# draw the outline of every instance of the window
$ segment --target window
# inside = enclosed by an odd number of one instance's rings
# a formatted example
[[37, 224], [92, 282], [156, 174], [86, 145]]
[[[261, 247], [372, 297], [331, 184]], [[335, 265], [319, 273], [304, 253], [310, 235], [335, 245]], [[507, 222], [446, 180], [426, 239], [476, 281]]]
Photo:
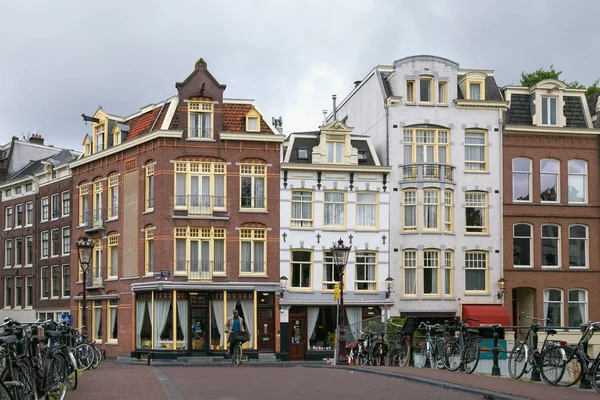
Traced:
[[322, 290], [333, 290], [336, 283], [341, 283], [339, 272], [337, 268], [334, 264], [333, 253], [329, 251], [323, 252], [323, 285]]
[[119, 256], [118, 249], [118, 243], [119, 235], [109, 235], [108, 238], [108, 277], [116, 278], [118, 275]]
[[25, 263], [28, 267], [32, 265], [33, 255], [33, 237], [31, 236], [27, 236], [26, 239], [26, 248], [25, 259]]
[[313, 191], [297, 190], [293, 190], [291, 193], [291, 227], [313, 227]]
[[548, 289], [544, 291], [544, 318], [548, 321], [545, 326], [563, 326], [563, 322], [562, 313], [563, 307], [562, 290], [558, 289]]
[[328, 163], [344, 163], [345, 149], [345, 137], [337, 135], [327, 135], [326, 140], [326, 158]]
[[569, 267], [575, 267], [588, 268], [588, 231], [587, 226], [581, 225], [573, 225], [569, 227]]
[[225, 229], [217, 228], [177, 227], [175, 230], [175, 273], [179, 275], [188, 275], [189, 279], [209, 280], [213, 274], [218, 275], [225, 275]]
[[540, 198], [542, 202], [558, 202], [560, 190], [559, 187], [559, 161], [552, 159], [542, 159], [540, 166]]
[[21, 204], [17, 205], [16, 206], [16, 225], [17, 227], [21, 227], [23, 224], [23, 205]]
[[44, 298], [48, 298], [49, 294], [48, 267], [42, 267], [41, 270], [41, 297]]
[[[403, 137], [404, 141], [403, 145], [404, 159], [404, 164], [423, 163], [438, 163], [447, 164], [450, 162], [449, 151], [449, 131], [444, 129], [436, 129], [424, 127], [422, 128], [417, 127], [415, 128], [405, 128]], [[416, 175], [416, 168], [414, 172]]]
[[440, 250], [423, 250], [423, 295], [439, 295], [439, 286], [440, 254]]
[[12, 189], [6, 189], [5, 192], [5, 197], [7, 197], [7, 198], [12, 196]]
[[240, 229], [240, 236], [241, 261], [240, 272], [243, 273], [247, 273], [266, 274], [266, 229]]
[[6, 239], [4, 243], [5, 245], [5, 260], [4, 264], [6, 268], [12, 266], [13, 259], [12, 248], [12, 239]]
[[568, 165], [568, 199], [569, 203], [587, 203], [587, 162], [583, 160], [569, 160]]
[[308, 153], [308, 149], [304, 147], [301, 147], [297, 149], [297, 159], [300, 161], [307, 161], [309, 160]]
[[25, 225], [27, 226], [31, 226], [33, 223], [33, 203], [31, 202], [27, 202], [29, 203], [26, 203]]
[[403, 295], [406, 297], [416, 297], [417, 293], [417, 250], [403, 250], [403, 279], [404, 283], [403, 288]]
[[12, 306], [12, 277], [6, 277], [5, 280], [5, 286], [4, 307], [7, 308], [11, 308]]
[[432, 103], [433, 101], [432, 91], [433, 85], [433, 77], [420, 77], [419, 81], [420, 89], [420, 102], [425, 103]]
[[175, 162], [176, 187], [175, 208], [187, 208], [188, 214], [192, 215], [203, 214], [212, 214], [213, 209], [225, 209], [225, 163], [217, 163]]
[[376, 273], [377, 263], [377, 256], [375, 252], [368, 252], [364, 251], [362, 252], [356, 252], [355, 259], [356, 268], [355, 289], [357, 291], [376, 291], [377, 289]]
[[22, 194], [22, 186], [19, 186], [15, 187], [15, 195], [19, 195]]
[[578, 327], [587, 322], [588, 320], [588, 314], [587, 310], [588, 306], [587, 295], [587, 291], [580, 289], [576, 289], [568, 291], [568, 310], [569, 322], [568, 326], [573, 327]]
[[102, 341], [102, 300], [96, 300], [93, 302], [92, 325], [92, 339]]
[[[108, 309], [109, 329], [107, 337], [110, 342], [116, 342], [118, 338], [118, 299], [110, 299], [108, 302]], [[185, 302], [187, 303], [187, 299]]]
[[439, 230], [439, 189], [424, 189], [423, 192], [423, 201], [424, 223], [424, 230]]
[[447, 102], [447, 83], [445, 82], [439, 82], [438, 85], [438, 103], [441, 104], [446, 104]]
[[482, 82], [479, 82], [467, 81], [468, 91], [470, 100], [484, 100], [484, 96], [482, 94]]
[[22, 266], [23, 264], [23, 239], [22, 237], [14, 238], [15, 242], [15, 265], [18, 266]]
[[119, 182], [119, 175], [115, 174], [108, 177], [108, 219], [118, 218], [118, 208], [119, 186], [118, 188]]
[[542, 108], [542, 120], [541, 125], [557, 125], [557, 98], [553, 97], [549, 97], [541, 96]]
[[241, 164], [240, 166], [241, 182], [241, 207], [243, 208], [266, 209], [266, 165]]
[[377, 228], [378, 224], [377, 218], [378, 214], [377, 210], [378, 204], [378, 193], [358, 192], [357, 195], [356, 211], [357, 209], [356, 224], [356, 228]]
[[403, 192], [403, 231], [417, 231], [417, 191], [413, 189], [404, 189]]
[[444, 191], [444, 231], [449, 232], [453, 232], [453, 191], [448, 189]]
[[70, 192], [68, 191], [64, 191], [66, 192], [62, 192], [62, 216], [64, 217], [70, 215]]
[[487, 192], [466, 192], [465, 196], [466, 218], [466, 233], [488, 233], [487, 218]]
[[70, 254], [70, 227], [66, 227], [62, 228], [62, 243], [63, 247], [62, 254], [66, 255]]
[[532, 229], [531, 225], [525, 224], [515, 224], [513, 227], [513, 267], [533, 267], [532, 260], [533, 262], [533, 245]]
[[465, 268], [466, 286], [465, 288], [466, 292], [487, 292], [488, 288], [487, 284], [488, 278], [487, 279], [488, 263], [488, 253], [479, 251], [469, 251], [465, 253]]
[[19, 276], [15, 276], [15, 307], [21, 308], [23, 305], [23, 277]]
[[32, 185], [33, 184], [30, 183], [26, 184], [25, 189], [26, 192], [31, 192], [33, 190]]
[[70, 265], [62, 265], [62, 297], [70, 297]]
[[297, 250], [292, 252], [292, 256], [291, 271], [292, 275], [291, 282], [291, 288], [312, 288], [312, 251], [305, 251]]
[[325, 191], [324, 196], [324, 227], [335, 228], [343, 228], [345, 225], [345, 197], [347, 195], [343, 192]]
[[415, 82], [413, 81], [406, 81], [406, 103], [414, 103], [415, 101]]
[[518, 202], [531, 202], [532, 182], [532, 169], [531, 160], [527, 158], [514, 158], [512, 162], [513, 180], [512, 184], [513, 188], [513, 201]]
[[99, 152], [105, 149], [105, 123], [101, 123], [101, 124], [95, 126], [94, 131], [95, 131], [94, 136], [95, 146], [95, 152]]
[[13, 210], [12, 206], [10, 206], [5, 208], [5, 229], [11, 229], [13, 226]]
[[560, 267], [560, 227], [556, 225], [542, 225], [541, 229], [542, 235], [541, 239], [542, 253], [542, 267]]
[[49, 199], [46, 197], [45, 197], [41, 199], [41, 207], [42, 217], [42, 221], [47, 221], [49, 218]]
[[102, 180], [98, 179], [93, 182], [93, 214], [90, 221], [94, 226], [103, 226], [103, 184]]
[[25, 302], [25, 306], [28, 307], [32, 307], [33, 295], [33, 278], [32, 276], [28, 276], [24, 279], [26, 279], [26, 283]]
[[247, 131], [250, 132], [258, 132], [260, 131], [260, 127], [259, 118], [257, 117], [248, 117], [246, 118], [247, 122]]
[[91, 286], [101, 286], [102, 282], [102, 238], [97, 240], [93, 241], [94, 245], [92, 261], [91, 269], [92, 277], [93, 277]]
[[117, 127], [115, 127], [115, 129], [113, 131], [113, 146], [117, 146], [117, 145], [121, 144], [122, 140], [122, 134], [121, 130]]
[[453, 261], [454, 253], [452, 250], [446, 250], [444, 254], [444, 292], [445, 296], [452, 297], [453, 293], [453, 269], [454, 259]]
[[51, 202], [52, 208], [51, 213], [52, 211], [52, 219], [56, 219], [59, 218], [60, 213], [59, 206], [59, 195], [54, 193], [51, 197]]
[[149, 228], [146, 228], [145, 233], [145, 275], [152, 275], [154, 272], [154, 238], [155, 230], [154, 226]]
[[60, 278], [59, 271], [59, 266], [57, 265], [51, 267], [51, 277], [52, 297], [57, 299], [60, 293], [59, 276]]
[[[154, 209], [154, 202], [155, 180], [155, 163], [151, 164], [146, 164], [145, 171], [146, 171], [145, 188], [145, 194], [146, 206], [144, 210], [149, 211]], [[112, 191], [115, 192], [115, 190]]]
[[60, 243], [59, 230], [54, 228], [51, 232], [51, 239], [52, 237], [51, 246], [51, 257], [55, 257], [59, 255], [60, 247]]
[[84, 183], [79, 186], [79, 225], [87, 225], [91, 218], [90, 213], [89, 184]]
[[201, 102], [188, 102], [189, 117], [188, 138], [205, 139], [212, 139], [212, 131], [213, 103]]
[[487, 171], [487, 133], [479, 131], [465, 131], [465, 170], [477, 172], [482, 171]]

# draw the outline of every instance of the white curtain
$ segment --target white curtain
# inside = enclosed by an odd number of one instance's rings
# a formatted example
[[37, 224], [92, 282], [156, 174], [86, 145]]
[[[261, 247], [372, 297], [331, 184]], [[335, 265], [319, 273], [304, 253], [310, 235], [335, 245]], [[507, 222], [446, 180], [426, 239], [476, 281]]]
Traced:
[[[307, 328], [308, 338], [312, 338], [316, 325], [320, 310], [320, 308], [318, 307], [308, 307], [308, 317]], [[310, 342], [308, 340], [308, 346], [310, 346]]]
[[333, 143], [331, 142], [327, 142], [327, 162], [330, 163], [334, 162], [334, 154], [333, 148], [334, 150]]
[[184, 342], [183, 349], [187, 349], [188, 331], [188, 325], [189, 327], [188, 318], [188, 300], [177, 300], [177, 310], [180, 327], [183, 333], [183, 340]]
[[225, 197], [225, 175], [215, 175], [214, 180], [214, 194], [213, 207], [225, 207], [224, 201]]
[[254, 342], [254, 300], [241, 300], [241, 304], [243, 313], [245, 318], [244, 320], [251, 338], [249, 345], [249, 348], [254, 348], [253, 344]]
[[265, 248], [264, 242], [255, 242], [254, 245], [254, 272], [258, 272], [261, 273], [265, 271], [264, 256], [264, 246]]
[[405, 293], [408, 294], [416, 294], [416, 272], [417, 272], [416, 268], [406, 268], [404, 273], [405, 285]]
[[143, 300], [141, 301], [137, 301], [136, 306], [136, 331], [137, 347], [141, 349], [141, 332], [145, 313], [147, 309], [148, 305], [148, 300]]
[[350, 332], [356, 341], [360, 337], [360, 333], [362, 330], [362, 307], [346, 307], [345, 310], [346, 312], [347, 322]]
[[216, 319], [217, 327], [218, 331], [221, 336], [221, 341], [220, 345], [223, 345], [224, 327], [224, 309], [223, 300], [212, 300], [212, 305], [214, 316], [215, 321]]
[[155, 314], [154, 319], [155, 323], [154, 324], [154, 348], [160, 348], [159, 341], [161, 340], [160, 336], [166, 325], [169, 313], [171, 306], [171, 300], [158, 299], [154, 303], [154, 310]]
[[184, 206], [187, 204], [186, 201], [186, 182], [187, 176], [188, 175], [179, 173], [180, 174], [176, 174], [176, 197], [175, 204], [178, 206]]
[[345, 193], [337, 192], [333, 192], [329, 193], [325, 193], [325, 226], [343, 226], [344, 222]]
[[255, 177], [254, 182], [254, 208], [264, 208], [265, 206], [264, 202], [265, 198], [264, 187], [264, 178], [260, 177]]
[[224, 240], [215, 239], [213, 242], [214, 246], [214, 259], [213, 272], [224, 272]]
[[357, 226], [366, 227], [376, 227], [376, 194], [372, 193], [358, 193], [357, 196]]
[[115, 330], [115, 325], [117, 317], [118, 308], [114, 307], [116, 308], [110, 308], [111, 311], [110, 316], [110, 331], [107, 339], [113, 339], [113, 333]]
[[94, 323], [96, 331], [95, 339], [96, 338], [102, 339], [102, 328], [103, 330], [102, 323], [102, 309], [100, 308], [94, 308]]
[[577, 290], [578, 295], [579, 307], [581, 322], [581, 323], [585, 323], [586, 314], [585, 310], [586, 304], [585, 292], [583, 290], [579, 290], [578, 292]]
[[344, 143], [335, 143], [336, 151], [336, 163], [341, 163], [343, 162], [344, 152], [343, 154], [344, 148]]
[[250, 272], [252, 271], [251, 266], [251, 256], [252, 242], [246, 241], [242, 242], [241, 243], [241, 271], [244, 272]]

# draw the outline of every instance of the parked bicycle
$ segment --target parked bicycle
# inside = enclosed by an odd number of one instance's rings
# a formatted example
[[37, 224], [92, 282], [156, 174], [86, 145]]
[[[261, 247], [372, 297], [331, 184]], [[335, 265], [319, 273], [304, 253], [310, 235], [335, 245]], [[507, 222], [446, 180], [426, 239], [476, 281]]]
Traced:
[[412, 317], [409, 317], [405, 320], [404, 325], [398, 325], [389, 320], [390, 325], [400, 328], [388, 335], [388, 341], [390, 345], [388, 356], [388, 365], [397, 365], [401, 367], [405, 367], [409, 365], [412, 346], [412, 337], [416, 329], [416, 318]]
[[[415, 367], [422, 368], [426, 366], [428, 360], [431, 367], [436, 367], [440, 369], [444, 369], [445, 340], [444, 342], [443, 335], [447, 336], [447, 332], [443, 325], [438, 324], [432, 325], [428, 322], [421, 322], [418, 329], [425, 329], [425, 336], [422, 344], [413, 355]], [[431, 331], [435, 329], [435, 334], [432, 338]]]
[[480, 321], [472, 318], [468, 318], [461, 322], [458, 328], [459, 331], [457, 339], [450, 342], [447, 347], [443, 358], [445, 367], [450, 371], [455, 371], [463, 366], [466, 373], [470, 374], [474, 372], [480, 359], [480, 349], [479, 344], [482, 339], [479, 335], [479, 331], [475, 329], [469, 328], [467, 322], [471, 321], [476, 322]]

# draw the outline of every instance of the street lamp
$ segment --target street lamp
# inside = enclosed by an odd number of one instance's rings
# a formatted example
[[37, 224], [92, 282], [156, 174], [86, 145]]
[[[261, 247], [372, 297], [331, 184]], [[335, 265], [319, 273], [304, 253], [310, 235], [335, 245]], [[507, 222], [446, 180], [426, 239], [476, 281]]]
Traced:
[[87, 333], [88, 330], [87, 323], [87, 275], [92, 255], [93, 248], [94, 246], [90, 238], [86, 236], [82, 236], [77, 240], [76, 245], [78, 252], [78, 257], [82, 272], [83, 287], [82, 306], [83, 332]]
[[284, 295], [284, 291], [285, 292], [287, 288], [287, 284], [288, 278], [285, 276], [281, 276], [280, 279], [280, 296], [283, 300]]
[[333, 261], [339, 275], [340, 283], [340, 294], [339, 321], [337, 362], [339, 363], [343, 363], [347, 362], [346, 355], [345, 323], [345, 315], [343, 299], [344, 287], [344, 275], [351, 247], [352, 246], [344, 246], [343, 240], [340, 238], [337, 243], [337, 245], [332, 246], [330, 249], [333, 254]]
[[393, 289], [394, 279], [390, 276], [385, 280], [387, 288], [386, 297], [387, 300], [389, 298]]
[[505, 285], [507, 281], [506, 279], [502, 278], [500, 278], [497, 282], [499, 286], [500, 289], [497, 295], [498, 299], [502, 299], [504, 295], [505, 291]]

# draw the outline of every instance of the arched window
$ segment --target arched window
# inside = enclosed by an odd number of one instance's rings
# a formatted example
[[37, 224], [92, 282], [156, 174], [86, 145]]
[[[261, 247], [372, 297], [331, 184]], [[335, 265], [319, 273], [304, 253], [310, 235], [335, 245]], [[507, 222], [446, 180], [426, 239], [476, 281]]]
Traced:
[[547, 321], [547, 326], [563, 326], [563, 291], [560, 289], [546, 289], [544, 292], [544, 317]]
[[533, 267], [533, 253], [532, 251], [533, 247], [532, 226], [528, 224], [515, 224], [513, 227], [513, 265], [516, 267]]
[[552, 159], [542, 159], [540, 162], [540, 198], [542, 202], [559, 202], [560, 186], [559, 187], [560, 177], [560, 164], [558, 160]]
[[587, 322], [588, 320], [588, 294], [587, 290], [581, 289], [574, 289], [568, 291], [568, 316], [569, 322], [568, 326], [573, 327], [578, 327]]
[[513, 202], [531, 202], [532, 182], [531, 176], [532, 170], [531, 160], [527, 158], [514, 158], [512, 161]]
[[587, 162], [584, 160], [569, 160], [568, 165], [568, 203], [587, 203]]
[[573, 225], [569, 227], [569, 266], [573, 268], [579, 267], [584, 268], [588, 268], [588, 228], [584, 225]]
[[561, 254], [560, 247], [560, 226], [551, 224], [547, 224], [541, 226], [541, 251], [542, 259], [541, 263], [542, 267], [560, 267]]

